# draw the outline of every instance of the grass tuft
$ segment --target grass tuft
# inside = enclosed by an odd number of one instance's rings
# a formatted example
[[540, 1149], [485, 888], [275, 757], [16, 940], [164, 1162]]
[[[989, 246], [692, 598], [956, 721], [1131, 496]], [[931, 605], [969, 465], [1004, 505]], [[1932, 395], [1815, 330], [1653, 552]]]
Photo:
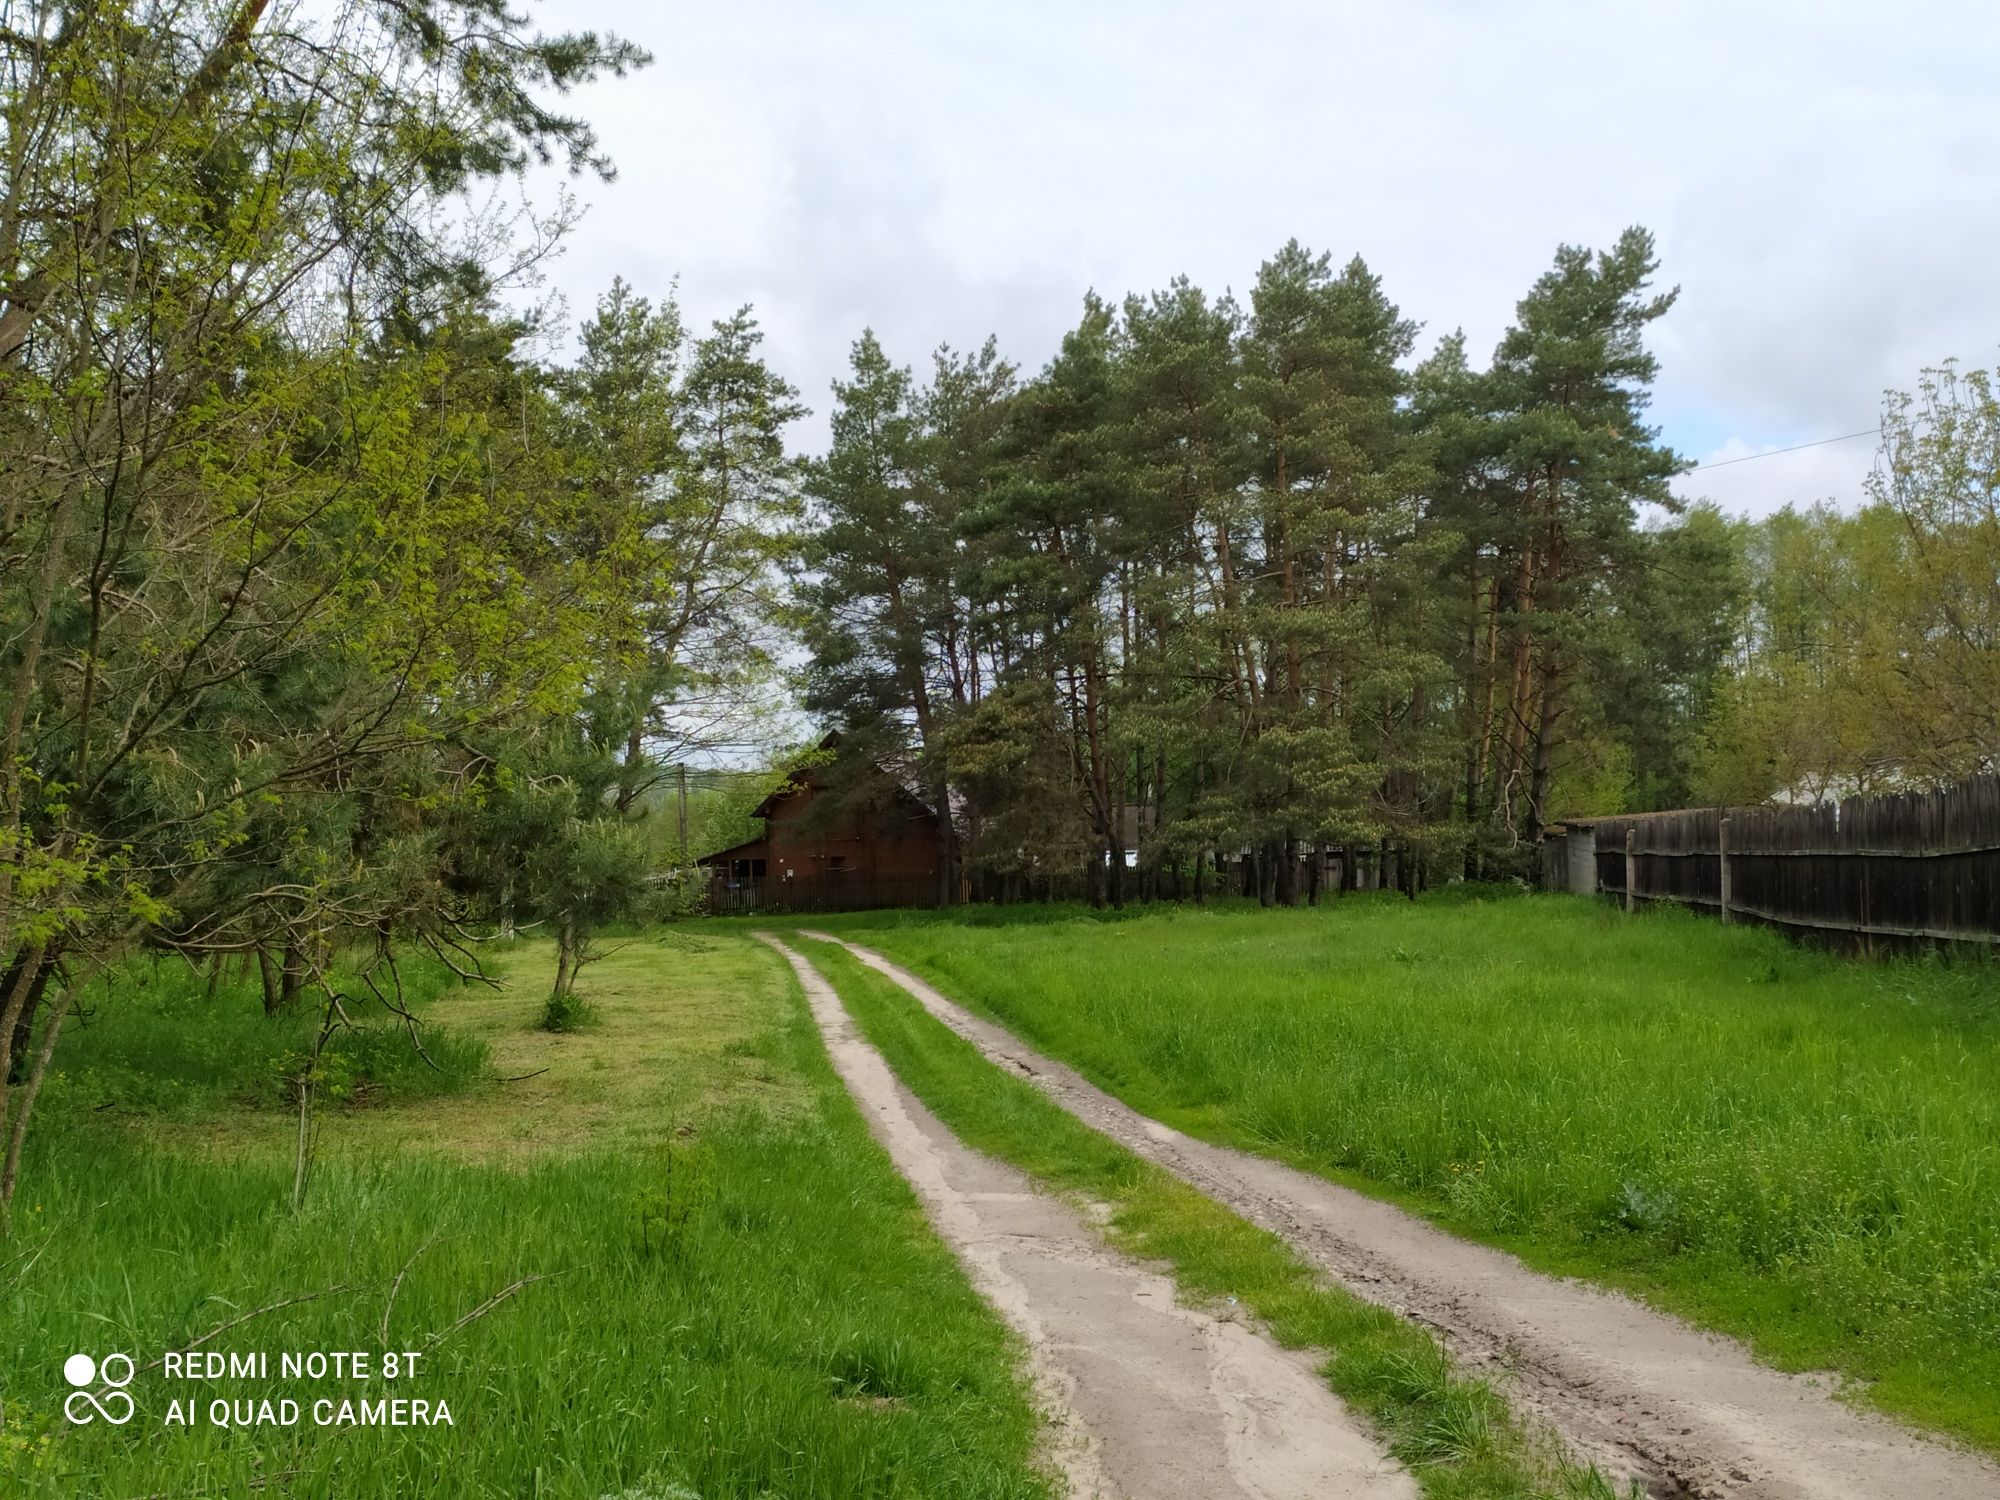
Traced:
[[580, 995], [573, 991], [562, 995], [552, 994], [546, 998], [537, 1024], [541, 1030], [556, 1034], [567, 1034], [583, 1030], [597, 1023], [599, 1018], [596, 1008]]

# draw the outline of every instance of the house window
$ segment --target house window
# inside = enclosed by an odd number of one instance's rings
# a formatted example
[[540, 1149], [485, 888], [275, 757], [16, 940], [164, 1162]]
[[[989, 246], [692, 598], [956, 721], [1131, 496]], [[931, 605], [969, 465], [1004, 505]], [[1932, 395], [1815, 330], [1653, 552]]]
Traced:
[[847, 867], [846, 855], [829, 855], [827, 865], [829, 873], [837, 874], [845, 871]]

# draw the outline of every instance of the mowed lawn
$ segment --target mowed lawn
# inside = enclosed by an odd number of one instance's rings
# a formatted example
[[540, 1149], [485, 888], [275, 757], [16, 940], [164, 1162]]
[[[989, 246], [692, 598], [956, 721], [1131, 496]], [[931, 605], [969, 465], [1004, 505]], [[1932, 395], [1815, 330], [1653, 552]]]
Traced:
[[[66, 1036], [24, 1177], [15, 1237], [0, 1243], [0, 1490], [9, 1497], [322, 1495], [651, 1499], [956, 1495], [1021, 1500], [1050, 1495], [1011, 1339], [963, 1278], [833, 1076], [789, 970], [744, 937], [669, 935], [627, 942], [583, 978], [595, 1023], [563, 1037], [533, 1029], [552, 970], [547, 943], [525, 943], [498, 958], [509, 982], [499, 993], [444, 985], [442, 971], [417, 971], [429, 1049], [445, 1071], [430, 1073], [391, 1027], [343, 1043], [347, 1101], [322, 1110], [319, 1152], [303, 1210], [290, 1207], [296, 1120], [283, 1110], [276, 1074], [308, 1023], [266, 1020], [247, 988], [209, 997], [179, 961], [136, 965], [94, 998], [91, 1023]], [[271, 1354], [269, 1379], [174, 1380], [141, 1368], [129, 1426], [64, 1422], [62, 1363], [72, 1352], [130, 1352], [141, 1365], [246, 1315], [201, 1347]], [[282, 1380], [281, 1351], [425, 1350], [415, 1378]], [[311, 1402], [402, 1396], [449, 1404], [451, 1427], [318, 1426]], [[211, 1401], [299, 1401], [297, 1425], [210, 1426]], [[194, 1424], [166, 1426], [167, 1401], [193, 1398]]]
[[891, 954], [1142, 1109], [1192, 1132], [1260, 1150], [1407, 1203], [1452, 1228], [1503, 1244], [1543, 1267], [1604, 1279], [1750, 1342], [1784, 1368], [1838, 1371], [1864, 1399], [2000, 1451], [2000, 973], [1987, 963], [1863, 963], [1798, 948], [1777, 935], [1665, 910], [1633, 916], [1580, 898], [1443, 892], [1416, 904], [1371, 894], [1295, 911], [1160, 909], [1107, 921], [1079, 912], [854, 915], [821, 923]]

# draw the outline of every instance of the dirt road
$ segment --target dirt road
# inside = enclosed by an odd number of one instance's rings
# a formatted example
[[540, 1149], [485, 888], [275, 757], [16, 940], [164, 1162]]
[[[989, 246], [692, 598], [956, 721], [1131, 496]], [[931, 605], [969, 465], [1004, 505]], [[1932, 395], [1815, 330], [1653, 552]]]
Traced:
[[965, 1148], [901, 1083], [854, 1027], [830, 987], [799, 955], [766, 933], [758, 935], [786, 956], [800, 980], [837, 1071], [880, 1140], [981, 1292], [1028, 1344], [1041, 1402], [1050, 1414], [1055, 1452], [1076, 1500], [1413, 1500], [1418, 1491], [1363, 1431], [1306, 1361], [1244, 1326], [1178, 1305], [1171, 1280], [1109, 1251], [1083, 1215], [1036, 1189], [1026, 1175]]
[[1737, 1343], [1690, 1327], [1622, 1295], [1533, 1271], [1503, 1252], [1459, 1240], [1392, 1206], [1265, 1158], [1195, 1140], [1135, 1112], [1067, 1067], [1028, 1049], [1003, 1028], [978, 1018], [879, 954], [849, 943], [851, 954], [897, 983], [989, 1059], [1029, 1078], [1074, 1115], [1284, 1239], [1352, 1290], [1435, 1328], [1461, 1360], [1511, 1369], [1516, 1399], [1608, 1474], [1638, 1476], [1653, 1494], [1756, 1500], [2000, 1500], [2000, 1467], [1836, 1400], [1827, 1384], [1762, 1367]]

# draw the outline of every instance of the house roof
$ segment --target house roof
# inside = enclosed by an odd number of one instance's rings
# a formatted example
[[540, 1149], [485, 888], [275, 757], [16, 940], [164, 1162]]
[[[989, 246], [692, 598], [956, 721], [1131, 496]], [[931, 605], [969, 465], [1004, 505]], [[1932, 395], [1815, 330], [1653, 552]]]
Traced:
[[[789, 779], [751, 809], [750, 816], [768, 820], [778, 805], [801, 790], [821, 784], [809, 768], [796, 779]], [[897, 805], [907, 805], [912, 811], [912, 816], [936, 817], [935, 810], [898, 781], [891, 784]], [[744, 851], [766, 844], [767, 834], [700, 857], [695, 863], [704, 865], [739, 855]], [[838, 730], [831, 730], [817, 743], [820, 750], [838, 751], [843, 741]]]
[[[768, 819], [777, 805], [800, 791], [820, 784], [808, 774], [804, 779], [791, 782], [771, 793], [751, 810], [751, 816]], [[892, 784], [893, 799], [900, 805], [907, 805], [912, 811], [912, 816], [935, 816], [934, 808], [899, 783]]]
[[[762, 799], [750, 812], [753, 817], [768, 818], [774, 806], [803, 787], [814, 783], [809, 769], [802, 777], [796, 780], [789, 778], [775, 790]], [[843, 741], [838, 730], [829, 730], [815, 747], [821, 750], [837, 751]]]
[[776, 805], [800, 791], [803, 785], [810, 785], [809, 781], [803, 783], [788, 780], [787, 782], [769, 794], [751, 809], [750, 816], [760, 818], [768, 819]]
[[699, 867], [730, 859], [753, 849], [763, 849], [767, 843], [766, 836], [761, 835], [757, 837], [699, 857], [694, 861]]
[[[815, 768], [809, 768], [795, 779], [790, 779], [759, 802], [751, 811], [751, 817], [768, 818], [777, 805], [802, 789], [822, 785]], [[892, 781], [893, 795], [899, 804], [909, 804], [921, 816], [937, 816], [936, 810], [899, 781]], [[836, 729], [827, 732], [818, 743], [817, 749], [838, 752], [844, 742], [840, 732]], [[878, 772], [883, 768], [876, 762]]]

